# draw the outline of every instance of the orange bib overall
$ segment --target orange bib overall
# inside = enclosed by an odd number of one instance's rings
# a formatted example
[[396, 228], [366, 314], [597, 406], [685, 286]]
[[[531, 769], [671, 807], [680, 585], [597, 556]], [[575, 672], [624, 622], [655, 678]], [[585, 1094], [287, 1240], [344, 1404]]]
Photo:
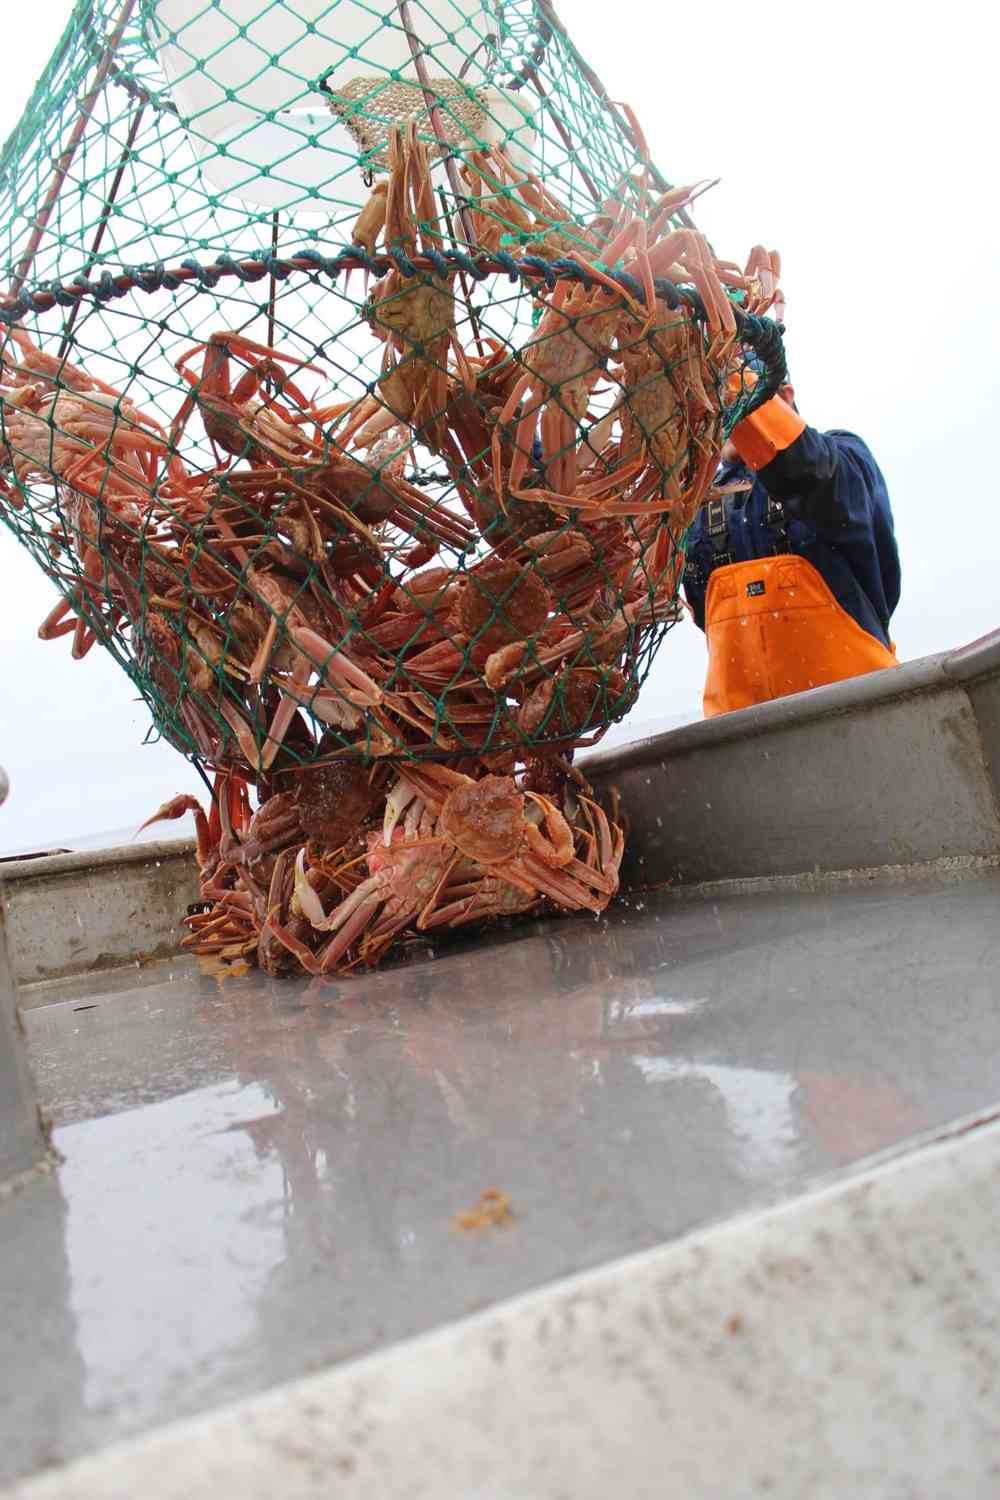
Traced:
[[894, 653], [860, 626], [839, 604], [817, 569], [800, 555], [784, 554], [722, 566], [710, 574], [705, 605], [705, 627], [709, 657], [704, 696], [704, 715], [708, 717], [898, 664]]

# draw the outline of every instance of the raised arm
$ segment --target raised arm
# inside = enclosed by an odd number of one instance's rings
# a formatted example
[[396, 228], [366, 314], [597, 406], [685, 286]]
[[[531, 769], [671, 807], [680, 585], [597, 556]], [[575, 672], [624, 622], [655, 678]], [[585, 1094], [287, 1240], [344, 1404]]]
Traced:
[[859, 527], [871, 528], [877, 509], [889, 509], [884, 481], [872, 455], [861, 440], [848, 433], [822, 433], [808, 425], [794, 409], [777, 396], [735, 428], [731, 438], [743, 461], [757, 473], [771, 497], [784, 503], [788, 516], [806, 521], [833, 542]]

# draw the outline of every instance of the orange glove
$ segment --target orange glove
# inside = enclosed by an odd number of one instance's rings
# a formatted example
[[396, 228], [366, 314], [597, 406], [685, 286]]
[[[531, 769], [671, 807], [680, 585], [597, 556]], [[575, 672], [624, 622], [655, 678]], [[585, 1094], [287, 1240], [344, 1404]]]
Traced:
[[805, 428], [806, 424], [796, 411], [778, 396], [774, 396], [733, 429], [731, 439], [743, 461], [754, 471], [764, 468], [782, 451], [790, 446]]

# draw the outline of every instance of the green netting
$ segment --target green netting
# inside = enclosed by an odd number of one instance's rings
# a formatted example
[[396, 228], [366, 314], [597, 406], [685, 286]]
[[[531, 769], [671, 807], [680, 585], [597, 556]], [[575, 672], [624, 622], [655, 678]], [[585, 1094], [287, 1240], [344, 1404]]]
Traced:
[[0, 516], [55, 582], [60, 598], [41, 632], [70, 638], [77, 657], [100, 641], [135, 680], [161, 733], [196, 762], [273, 788], [298, 765], [344, 759], [445, 760], [476, 775], [571, 753], [628, 710], [676, 613], [687, 528], [710, 489], [725, 435], [777, 383], [784, 367], [776, 326], [762, 317], [774, 293], [774, 264], [756, 252], [745, 273], [714, 255], [688, 216], [698, 189], [674, 189], [652, 164], [633, 116], [609, 99], [544, 0], [83, 0], [0, 161], [0, 210], [9, 293], [0, 303]]

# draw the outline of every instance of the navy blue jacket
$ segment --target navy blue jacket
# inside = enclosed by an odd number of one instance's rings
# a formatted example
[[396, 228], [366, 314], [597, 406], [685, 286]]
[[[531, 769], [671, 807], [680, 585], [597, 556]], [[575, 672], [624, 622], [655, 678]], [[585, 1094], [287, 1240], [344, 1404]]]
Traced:
[[[705, 629], [705, 595], [709, 577], [715, 566], [783, 553], [801, 554], [818, 570], [838, 602], [866, 631], [888, 646], [890, 619], [900, 595], [900, 567], [891, 509], [884, 478], [866, 444], [854, 434], [844, 431], [819, 432], [807, 426], [795, 441], [757, 474], [752, 489], [726, 498], [727, 539], [714, 545], [706, 533], [706, 510], [703, 506], [690, 531], [684, 587], [698, 627]], [[719, 470], [718, 483], [755, 476], [738, 461]], [[768, 524], [769, 496], [780, 505], [784, 518]]]

